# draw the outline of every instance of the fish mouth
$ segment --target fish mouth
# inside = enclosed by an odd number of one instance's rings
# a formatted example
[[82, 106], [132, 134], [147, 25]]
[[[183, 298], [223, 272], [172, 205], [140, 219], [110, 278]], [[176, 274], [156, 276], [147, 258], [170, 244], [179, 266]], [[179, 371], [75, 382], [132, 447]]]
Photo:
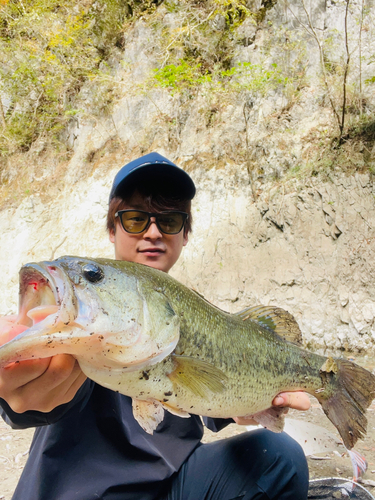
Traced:
[[37, 264], [33, 263], [24, 265], [20, 271], [20, 287], [19, 312], [17, 324], [23, 325], [29, 328], [38, 323], [41, 328], [44, 326], [51, 334], [51, 328], [56, 330], [63, 325], [66, 325], [74, 321], [78, 315], [73, 289], [63, 270], [53, 262], [46, 262], [41, 264]]

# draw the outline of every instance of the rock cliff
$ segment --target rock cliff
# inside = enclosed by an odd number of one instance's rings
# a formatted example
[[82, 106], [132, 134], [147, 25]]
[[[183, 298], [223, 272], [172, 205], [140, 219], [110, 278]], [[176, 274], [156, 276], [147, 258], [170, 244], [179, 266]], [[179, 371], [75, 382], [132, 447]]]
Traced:
[[[247, 18], [235, 31], [236, 41], [230, 65], [250, 63], [253, 71], [274, 64], [288, 68], [290, 85], [275, 86], [251, 88], [241, 83], [242, 74], [238, 74], [237, 87], [214, 89], [206, 81], [198, 91], [174, 92], [149, 83], [152, 69], [161, 67], [159, 52], [165, 50], [161, 32], [167, 28], [176, 33], [182, 22], [180, 14], [162, 3], [154, 13], [154, 24], [140, 18], [126, 30], [123, 48], [112, 61], [112, 73], [118, 95], [109, 113], [94, 117], [89, 111], [93, 98], [88, 83], [80, 92], [82, 111], [73, 118], [61, 138], [72, 152], [67, 162], [38, 143], [34, 144], [29, 155], [28, 182], [39, 187], [33, 193], [4, 208], [0, 213], [1, 296], [0, 311], [4, 314], [15, 312], [17, 306], [18, 270], [23, 263], [54, 258], [61, 255], [114, 256], [104, 228], [108, 195], [113, 176], [125, 162], [151, 151], [158, 151], [188, 171], [196, 182], [197, 194], [193, 207], [194, 223], [192, 236], [173, 275], [223, 309], [233, 312], [257, 303], [278, 305], [285, 308], [295, 316], [301, 327], [305, 344], [312, 348], [371, 350], [375, 345], [375, 237], [374, 134], [371, 118], [375, 105], [373, 85], [362, 85], [359, 104], [354, 98], [353, 83], [372, 78], [374, 16], [371, 10], [372, 2], [350, 2], [349, 22], [347, 30], [353, 64], [347, 82], [352, 96], [347, 108], [348, 120], [357, 114], [354, 104], [364, 107], [367, 122], [354, 142], [352, 129], [347, 129], [336, 151], [328, 147], [338, 129], [334, 111], [342, 109], [342, 93], [331, 94], [336, 102], [330, 102], [329, 90], [343, 83], [343, 73], [337, 68], [345, 58], [345, 2], [247, 2], [248, 6], [264, 14], [264, 19], [257, 23]], [[319, 45], [312, 29], [331, 32], [330, 46], [325, 49], [326, 64], [337, 65], [323, 81]], [[8, 161], [7, 182], [17, 181], [19, 155]], [[218, 15], [211, 20], [219, 33], [225, 24]], [[358, 36], [358, 20], [362, 19], [361, 45]]]

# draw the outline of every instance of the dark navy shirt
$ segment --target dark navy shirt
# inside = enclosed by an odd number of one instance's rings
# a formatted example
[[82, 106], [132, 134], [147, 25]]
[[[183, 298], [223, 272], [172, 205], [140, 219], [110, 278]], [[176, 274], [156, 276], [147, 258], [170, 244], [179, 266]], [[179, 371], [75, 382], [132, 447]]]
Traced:
[[[1, 413], [5, 421], [14, 428], [37, 427], [31, 446], [29, 457], [12, 500], [156, 500], [168, 486], [170, 477], [175, 473], [198, 445], [203, 435], [203, 427], [200, 417], [193, 415], [189, 418], [180, 418], [165, 411], [165, 417], [152, 436], [144, 432], [133, 416], [130, 398], [102, 387], [87, 379], [72, 401], [56, 408], [49, 413], [30, 411], [20, 414], [13, 412], [4, 400], [0, 399]], [[211, 430], [218, 431], [233, 420], [205, 419], [206, 424]]]

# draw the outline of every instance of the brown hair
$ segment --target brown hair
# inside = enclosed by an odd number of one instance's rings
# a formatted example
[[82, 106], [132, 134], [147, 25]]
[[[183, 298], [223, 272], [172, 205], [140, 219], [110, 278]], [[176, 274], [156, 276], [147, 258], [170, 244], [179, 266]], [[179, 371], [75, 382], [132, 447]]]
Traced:
[[165, 196], [158, 193], [153, 193], [141, 190], [140, 188], [135, 191], [122, 197], [116, 196], [110, 201], [107, 216], [107, 222], [106, 227], [108, 232], [115, 232], [116, 228], [115, 221], [115, 216], [116, 212], [123, 209], [130, 204], [132, 196], [134, 195], [136, 191], [142, 196], [146, 206], [146, 209], [151, 212], [158, 212], [174, 210], [186, 212], [188, 215], [184, 228], [184, 234], [187, 234], [192, 231], [192, 225], [191, 202], [190, 200], [176, 198], [169, 196]]

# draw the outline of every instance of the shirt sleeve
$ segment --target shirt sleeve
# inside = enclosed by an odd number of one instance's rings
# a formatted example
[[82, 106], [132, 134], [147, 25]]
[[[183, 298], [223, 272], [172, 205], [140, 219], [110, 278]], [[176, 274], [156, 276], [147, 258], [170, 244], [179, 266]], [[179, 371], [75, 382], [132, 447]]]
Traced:
[[14, 429], [24, 429], [32, 427], [37, 427], [51, 424], [60, 420], [69, 415], [70, 412], [78, 406], [78, 411], [81, 411], [86, 405], [92, 393], [95, 384], [92, 380], [87, 379], [77, 392], [74, 398], [68, 403], [58, 406], [51, 411], [47, 413], [36, 411], [27, 411], [23, 413], [17, 413], [12, 410], [5, 400], [0, 398], [0, 414], [4, 421]]
[[210, 430], [214, 432], [218, 432], [220, 431], [229, 425], [230, 424], [235, 422], [232, 418], [225, 419], [221, 418], [217, 418], [203, 417], [203, 421], [206, 427]]

